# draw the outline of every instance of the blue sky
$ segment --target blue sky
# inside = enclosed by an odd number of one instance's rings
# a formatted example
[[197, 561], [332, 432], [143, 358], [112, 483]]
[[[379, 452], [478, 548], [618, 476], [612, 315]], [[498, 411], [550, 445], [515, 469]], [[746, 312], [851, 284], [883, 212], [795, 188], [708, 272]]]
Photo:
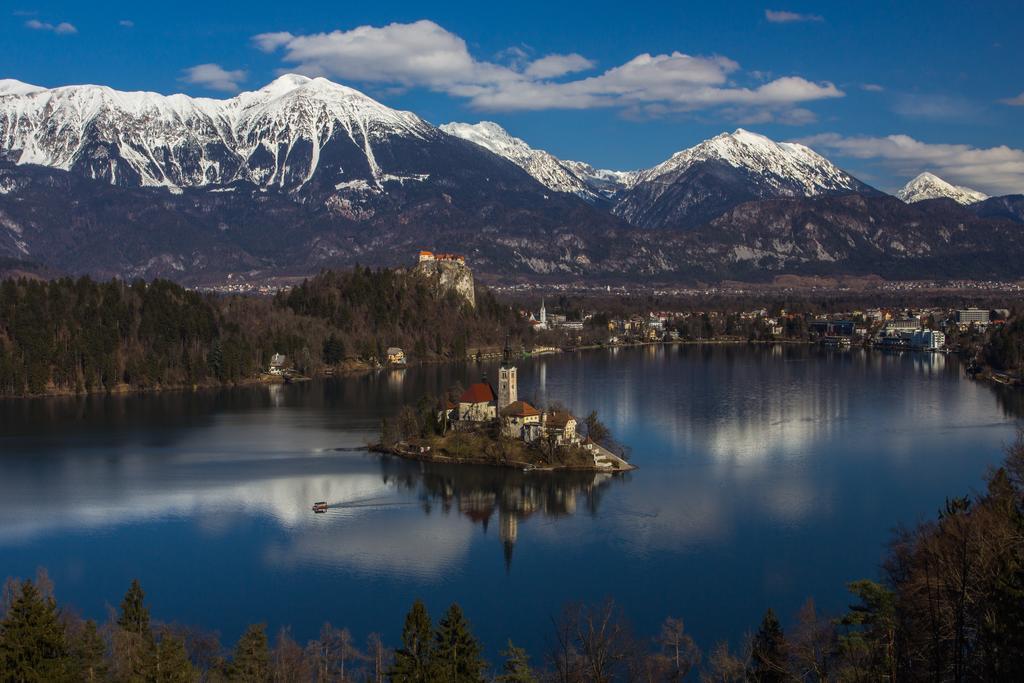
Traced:
[[217, 97], [260, 87], [285, 70], [323, 76], [359, 88], [390, 106], [413, 110], [431, 122], [494, 120], [529, 143], [563, 157], [619, 169], [646, 167], [713, 134], [742, 127], [782, 140], [803, 140], [867, 182], [891, 191], [922, 169], [993, 194], [1024, 191], [1024, 2], [807, 3], [803, 2], [674, 3], [635, 5], [621, 2], [415, 3], [351, 3], [213, 2], [129, 3], [16, 2], [0, 16], [0, 75], [44, 86], [84, 83]]

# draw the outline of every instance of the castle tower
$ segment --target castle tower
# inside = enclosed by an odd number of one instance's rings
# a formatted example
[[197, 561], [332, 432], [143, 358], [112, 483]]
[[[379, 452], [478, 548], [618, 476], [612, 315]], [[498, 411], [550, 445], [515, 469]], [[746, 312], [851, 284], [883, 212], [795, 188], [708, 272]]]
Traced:
[[542, 297], [542, 304], [539, 313], [539, 321], [542, 329], [547, 329], [546, 318], [546, 312], [545, 301]]
[[502, 363], [499, 369], [498, 394], [498, 399], [497, 408], [499, 412], [505, 407], [518, 400], [517, 371], [516, 367], [512, 364], [512, 354], [509, 340], [507, 336]]

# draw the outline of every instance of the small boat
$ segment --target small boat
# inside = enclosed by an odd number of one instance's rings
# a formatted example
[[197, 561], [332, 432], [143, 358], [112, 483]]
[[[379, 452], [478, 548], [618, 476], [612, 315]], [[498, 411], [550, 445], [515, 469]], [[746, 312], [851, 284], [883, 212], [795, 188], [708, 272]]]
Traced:
[[328, 509], [328, 503], [325, 501], [318, 501], [313, 504], [312, 508], [313, 512], [318, 513], [325, 513]]

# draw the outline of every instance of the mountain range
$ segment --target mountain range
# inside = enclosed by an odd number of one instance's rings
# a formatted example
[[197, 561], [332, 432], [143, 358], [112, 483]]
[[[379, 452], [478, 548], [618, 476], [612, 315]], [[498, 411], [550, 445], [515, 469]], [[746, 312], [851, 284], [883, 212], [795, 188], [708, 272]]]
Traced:
[[413, 113], [394, 110], [354, 89], [319, 78], [285, 74], [262, 89], [222, 100], [121, 92], [100, 86], [41, 87], [0, 79], [0, 258], [63, 272], [126, 277], [166, 276], [191, 283], [311, 273], [328, 266], [405, 264], [420, 247], [466, 252], [476, 271], [495, 277], [566, 278], [672, 281], [769, 278], [782, 273], [863, 273], [893, 277], [1018, 277], [1024, 274], [1024, 196], [990, 198], [924, 173], [893, 197], [870, 187], [804, 145], [776, 141], [742, 129], [724, 133], [678, 153], [653, 168], [627, 172], [599, 169], [536, 149], [492, 122], [433, 125]]

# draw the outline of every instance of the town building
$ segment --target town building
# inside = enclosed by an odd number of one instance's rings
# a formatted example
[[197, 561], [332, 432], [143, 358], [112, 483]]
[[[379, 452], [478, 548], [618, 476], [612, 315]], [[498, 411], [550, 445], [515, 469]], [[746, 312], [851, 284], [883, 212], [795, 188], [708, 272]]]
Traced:
[[406, 365], [406, 357], [403, 349], [396, 347], [389, 347], [386, 351], [387, 362], [391, 365]]
[[912, 333], [921, 329], [922, 325], [920, 319], [916, 318], [906, 318], [902, 319], [893, 319], [886, 322], [883, 328], [884, 332], [890, 335], [905, 333]]
[[987, 309], [970, 308], [956, 311], [956, 319], [957, 323], [964, 327], [974, 324], [981, 326], [988, 326], [990, 319], [990, 313]]
[[576, 418], [566, 411], [547, 411], [542, 418], [542, 428], [545, 434], [553, 436], [557, 444], [562, 445], [575, 443], [578, 441], [577, 434], [577, 423]]
[[944, 332], [933, 330], [920, 330], [913, 333], [910, 339], [910, 344], [911, 348], [923, 350], [937, 350], [944, 347], [946, 339]]
[[286, 357], [284, 354], [274, 353], [271, 359], [268, 370], [269, 374], [276, 375], [280, 375], [284, 374], [286, 363]]

